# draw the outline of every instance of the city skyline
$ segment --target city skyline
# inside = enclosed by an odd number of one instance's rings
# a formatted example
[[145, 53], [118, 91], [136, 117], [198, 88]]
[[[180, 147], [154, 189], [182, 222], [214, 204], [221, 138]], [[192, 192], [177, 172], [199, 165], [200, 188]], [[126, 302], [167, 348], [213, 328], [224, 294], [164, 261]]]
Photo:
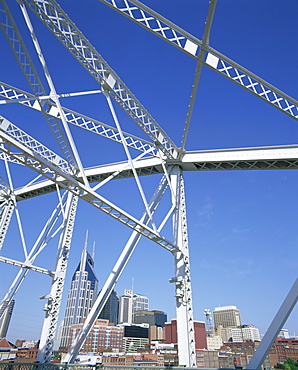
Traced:
[[[235, 304], [240, 309], [243, 323], [256, 325], [263, 335], [295, 280], [297, 273], [297, 218], [298, 200], [296, 196], [298, 175], [295, 170], [228, 171], [185, 173], [186, 200], [193, 296], [194, 319], [204, 321], [204, 309]], [[124, 81], [179, 146], [184, 125], [195, 68], [195, 61], [96, 0], [92, 9], [80, 6], [80, 2], [76, 0], [70, 4], [65, 0], [60, 2], [66, 12]], [[210, 45], [291, 96], [298, 95], [295, 80], [298, 53], [293, 46], [297, 44], [296, 26], [298, 5], [296, 1], [266, 1], [261, 2], [245, 1], [241, 3], [218, 1], [210, 39]], [[296, 121], [204, 66], [186, 150], [228, 148], [271, 145], [297, 145], [298, 126]], [[167, 312], [168, 320], [176, 317], [175, 309], [174, 286], [169, 283], [174, 274], [172, 255], [148, 240], [142, 239], [115, 288], [118, 294], [129, 288], [133, 277], [136, 291], [150, 297], [150, 308]], [[100, 290], [129, 236], [131, 231], [80, 201], [75, 226], [65, 287], [66, 292], [80, 255], [85, 233], [89, 229], [89, 239], [96, 242], [95, 259]], [[45, 301], [38, 298], [49, 293], [50, 278], [31, 271], [17, 295], [8, 337], [19, 339], [38, 339], [42, 326]], [[43, 43], [49, 68], [53, 73], [59, 93], [97, 89], [98, 85], [80, 70], [62, 47], [32, 15], [37, 34]], [[147, 5], [186, 30], [202, 39], [209, 1], [190, 1], [186, 5], [166, 0], [155, 4], [145, 0]], [[31, 246], [57, 200], [54, 193], [22, 202], [19, 206], [27, 243]], [[98, 157], [103, 163], [124, 158], [115, 143], [112, 149], [81, 132], [72, 129], [77, 143], [80, 147], [84, 166], [94, 166]], [[136, 198], [132, 204], [131, 181], [124, 179], [111, 183], [109, 188], [102, 187], [104, 196], [129, 209], [140, 218], [144, 205]], [[14, 104], [2, 104], [1, 113], [41, 140], [43, 128], [40, 117], [29, 112], [27, 119]], [[112, 123], [99, 95], [88, 98], [63, 100], [63, 104], [90, 116]], [[2, 33], [0, 39], [5, 57], [0, 62], [5, 82], [24, 89], [28, 89]], [[14, 219], [0, 255], [22, 260], [22, 248]], [[17, 271], [17, 267], [2, 264], [0, 271], [0, 298], [4, 296]], [[56, 238], [53, 247], [48, 249], [36, 260], [36, 264], [45, 268], [54, 267]], [[12, 166], [15, 187], [23, 185], [23, 180], [29, 180], [24, 169], [16, 169]], [[297, 306], [284, 326], [292, 333], [297, 332]], [[141, 179], [147, 185], [146, 196], [150, 199], [158, 181], [153, 177]], [[25, 34], [25, 28], [19, 10], [15, 16]], [[171, 238], [170, 225], [165, 226], [165, 234]], [[66, 297], [65, 293], [61, 312], [65, 311]], [[14, 11], [18, 5], [11, 2]]]

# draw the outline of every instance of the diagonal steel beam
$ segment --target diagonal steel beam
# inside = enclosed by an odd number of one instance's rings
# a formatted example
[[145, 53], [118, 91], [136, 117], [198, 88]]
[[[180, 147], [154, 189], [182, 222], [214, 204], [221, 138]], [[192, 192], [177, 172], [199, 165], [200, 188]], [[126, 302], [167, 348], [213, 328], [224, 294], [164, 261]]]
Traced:
[[195, 102], [196, 95], [199, 83], [202, 68], [206, 52], [206, 49], [209, 44], [210, 33], [213, 19], [217, 0], [211, 0], [210, 3], [204, 34], [200, 51], [197, 58], [196, 72], [194, 81], [188, 110], [182, 140], [180, 151], [180, 155], [184, 150], [188, 133], [190, 123]]
[[[111, 126], [66, 108], [62, 107], [67, 123], [79, 127], [116, 142], [122, 143], [122, 141], [118, 130]], [[6, 104], [15, 102], [40, 112], [43, 99], [42, 97], [36, 97], [29, 93], [4, 83], [0, 83], [0, 96], [6, 99], [0, 102], [0, 104]], [[125, 139], [125, 143], [129, 147], [150, 155], [157, 155], [157, 148], [150, 142], [133, 135], [123, 132]], [[60, 119], [60, 114], [55, 104], [51, 102], [47, 107], [45, 110], [45, 114], [49, 117]]]
[[24, 0], [28, 6], [49, 29], [101, 86], [103, 86], [108, 93], [132, 119], [142, 130], [168, 158], [177, 158], [177, 148], [170, 138], [128, 88], [120, 78], [111, 68], [61, 8], [54, 0]]
[[[4, 118], [0, 116], [0, 150], [12, 157], [16, 158], [26, 166], [39, 173], [56, 183], [63, 188], [73, 193], [82, 199], [129, 227], [166, 249], [174, 252], [177, 248], [174, 244], [158, 233], [106, 199], [98, 194], [89, 187], [80, 182], [77, 178], [73, 177], [66, 161], [28, 135]], [[12, 150], [16, 147], [17, 151]]]
[[[46, 95], [44, 86], [43, 85], [31, 58], [16, 24], [8, 7], [5, 0], [0, 0], [0, 26], [26, 78], [29, 85], [35, 96]], [[67, 139], [58, 119], [45, 114], [45, 108], [49, 102], [49, 99], [48, 99], [39, 104], [39, 109], [43, 114], [48, 123], [55, 138], [66, 160], [70, 162], [74, 169], [77, 165], [77, 164]]]
[[[267, 102], [287, 114], [293, 118], [298, 119], [298, 101], [275, 87], [216, 50], [209, 46], [205, 49], [208, 51], [204, 64]], [[202, 41], [184, 30], [140, 2], [136, 0], [99, 0], [111, 7], [140, 25], [192, 57], [197, 58], [202, 45]]]
[[30, 261], [25, 262], [21, 262], [16, 260], [10, 259], [12, 258], [4, 257], [0, 256], [0, 262], [2, 262], [17, 266], [34, 271], [48, 275], [53, 276], [54, 276], [54, 272], [37, 266], [31, 264]]

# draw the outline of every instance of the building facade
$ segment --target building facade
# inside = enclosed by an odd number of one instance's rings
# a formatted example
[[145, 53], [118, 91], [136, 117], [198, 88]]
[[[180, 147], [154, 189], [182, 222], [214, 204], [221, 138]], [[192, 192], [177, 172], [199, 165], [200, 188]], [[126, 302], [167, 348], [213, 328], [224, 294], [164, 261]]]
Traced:
[[213, 312], [214, 325], [217, 329], [220, 325], [224, 328], [232, 327], [236, 328], [241, 326], [240, 312], [237, 308], [236, 306], [224, 306], [222, 307], [217, 307]]
[[133, 315], [132, 317], [133, 311], [133, 310], [132, 290], [124, 290], [124, 295], [120, 296], [119, 301], [118, 321], [119, 324], [127, 323], [130, 324], [132, 323]]
[[261, 341], [260, 336], [259, 329], [256, 328], [252, 325], [246, 325], [248, 326], [243, 326], [240, 328], [231, 328], [231, 334], [233, 343], [234, 342], [243, 342], [247, 340], [253, 341]]
[[125, 290], [124, 295], [120, 296], [119, 301], [119, 306], [118, 323], [121, 324], [126, 323], [131, 324], [135, 321], [134, 320], [133, 316], [135, 311], [145, 311], [149, 310], [149, 298], [141, 294], [133, 293], [133, 290]]
[[101, 319], [109, 320], [110, 323], [114, 323], [116, 325], [118, 322], [119, 299], [117, 296], [117, 293], [113, 290], [102, 310], [98, 318]]
[[[205, 323], [200, 321], [194, 321], [194, 329], [196, 349], [207, 349], [206, 331], [205, 327]], [[176, 344], [178, 343], [177, 330], [177, 320], [172, 318], [171, 322], [166, 323], [165, 326], [165, 343], [172, 343]]]
[[152, 311], [146, 310], [140, 310], [138, 311], [134, 311], [133, 318], [135, 324], [137, 324], [148, 323], [150, 327], [152, 326], [165, 327], [165, 324], [167, 320], [167, 316], [163, 311], [155, 310], [150, 310]]
[[149, 298], [145, 296], [140, 294], [134, 293], [133, 296], [133, 312], [138, 311], [145, 311], [149, 310]]
[[[123, 346], [124, 327], [115, 326], [115, 325], [107, 320], [101, 319], [97, 319], [86, 339], [81, 350], [82, 353], [88, 353], [92, 352], [95, 353], [99, 353], [105, 350], [111, 349], [121, 351]], [[83, 323], [79, 323], [81, 324], [72, 325], [70, 331], [70, 335], [72, 341], [82, 328]]]
[[93, 305], [97, 295], [98, 287], [98, 280], [95, 274], [93, 257], [87, 252], [87, 243], [85, 243], [80, 262], [73, 276], [70, 289], [68, 293], [65, 315], [63, 322], [60, 347], [62, 349], [67, 349], [70, 345], [70, 332], [71, 326], [82, 323], [84, 318], [86, 318]]
[[134, 324], [135, 325], [123, 325], [124, 330], [122, 351], [127, 352], [134, 352], [140, 349], [144, 349], [148, 347], [149, 343], [149, 325], [147, 324], [142, 324], [138, 325]]

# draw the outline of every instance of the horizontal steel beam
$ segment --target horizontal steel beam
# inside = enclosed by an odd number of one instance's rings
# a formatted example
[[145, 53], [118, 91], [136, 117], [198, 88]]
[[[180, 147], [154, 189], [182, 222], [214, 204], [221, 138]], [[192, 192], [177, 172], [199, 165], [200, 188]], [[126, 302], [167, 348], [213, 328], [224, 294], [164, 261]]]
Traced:
[[[165, 165], [179, 164], [183, 171], [206, 171], [229, 170], [253, 170], [286, 169], [298, 169], [298, 146], [278, 146], [280, 147], [254, 148], [243, 148], [224, 150], [196, 151], [188, 152], [184, 153], [181, 160], [167, 161]], [[25, 188], [15, 189], [16, 200], [18, 201], [49, 193], [56, 190], [56, 186], [54, 182], [50, 180], [45, 180], [26, 186]], [[100, 182], [104, 180], [114, 173], [122, 169], [126, 162], [120, 162], [118, 163], [108, 164], [85, 169], [85, 173], [89, 183]], [[144, 158], [136, 162], [135, 166], [138, 176], [153, 174], [161, 174], [163, 171], [160, 159], [156, 158]], [[129, 178], [133, 177], [132, 169], [128, 168], [115, 175], [114, 179]]]

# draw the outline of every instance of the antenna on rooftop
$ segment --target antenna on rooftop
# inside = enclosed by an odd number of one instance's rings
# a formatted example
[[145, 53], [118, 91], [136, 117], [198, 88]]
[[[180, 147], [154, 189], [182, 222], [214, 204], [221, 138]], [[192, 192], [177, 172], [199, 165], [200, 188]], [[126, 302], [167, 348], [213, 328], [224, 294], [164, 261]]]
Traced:
[[209, 309], [205, 309], [204, 312], [204, 314], [206, 318], [205, 322], [206, 330], [206, 334], [209, 338], [210, 337], [212, 333], [211, 326], [212, 317], [211, 314], [211, 310]]

